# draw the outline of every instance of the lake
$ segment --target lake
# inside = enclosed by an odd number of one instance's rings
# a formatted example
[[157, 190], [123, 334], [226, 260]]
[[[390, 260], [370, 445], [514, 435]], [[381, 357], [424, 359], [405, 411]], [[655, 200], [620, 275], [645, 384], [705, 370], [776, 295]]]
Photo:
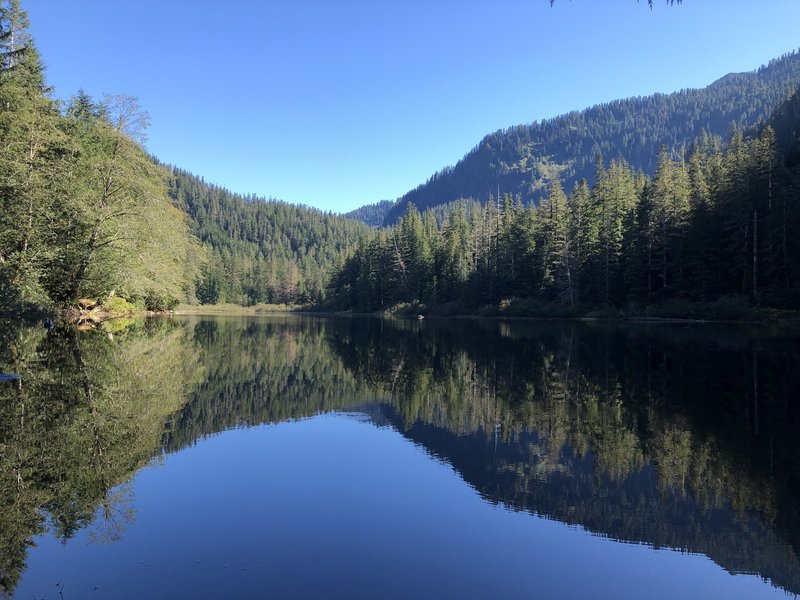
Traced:
[[467, 320], [400, 320], [290, 316], [182, 317], [114, 321], [95, 331], [0, 324], [0, 373], [18, 373], [22, 379], [0, 381], [0, 597], [73, 600], [88, 598], [786, 598], [800, 591], [800, 329], [787, 325], [573, 323]]

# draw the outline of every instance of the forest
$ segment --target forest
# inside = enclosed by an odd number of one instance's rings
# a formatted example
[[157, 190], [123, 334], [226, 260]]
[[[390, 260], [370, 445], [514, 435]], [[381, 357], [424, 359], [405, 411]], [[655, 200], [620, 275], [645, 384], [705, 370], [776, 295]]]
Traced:
[[0, 141], [0, 308], [23, 310], [35, 307], [48, 308], [69, 303], [81, 296], [114, 293], [157, 307], [163, 298], [178, 295], [193, 276], [196, 263], [191, 257], [200, 250], [189, 235], [183, 215], [168, 202], [160, 170], [140, 147], [148, 118], [131, 96], [109, 95], [99, 102], [80, 91], [63, 106], [51, 99], [39, 56], [28, 32], [28, 21], [17, 0], [12, 0], [0, 13]]
[[168, 182], [168, 193], [175, 206], [185, 213], [190, 232], [200, 243], [205, 253], [205, 260], [194, 283], [194, 296], [199, 304], [229, 303], [249, 306], [257, 304], [320, 305], [326, 301], [329, 276], [360, 243], [369, 239], [371, 232], [367, 225], [341, 216], [275, 200], [266, 201], [256, 197], [243, 197], [220, 187], [207, 184], [199, 178], [174, 167]]
[[800, 85], [800, 52], [790, 52], [753, 72], [728, 74], [705, 88], [617, 100], [533, 123], [513, 126], [487, 135], [456, 164], [432, 175], [429, 180], [404, 195], [385, 214], [384, 225], [394, 224], [402, 217], [409, 201], [421, 211], [462, 198], [469, 198], [485, 202], [488, 194], [520, 196], [525, 204], [536, 203], [547, 194], [549, 180], [559, 177], [565, 190], [584, 179], [591, 184], [596, 162], [602, 155], [608, 160], [623, 159], [634, 168], [652, 176], [657, 169], [659, 149], [663, 145], [675, 153], [691, 145], [704, 131], [727, 140], [735, 128], [747, 130], [769, 119], [772, 111]]
[[179, 169], [164, 166], [144, 150], [149, 116], [133, 97], [116, 93], [96, 100], [81, 90], [65, 102], [55, 100], [43, 74], [42, 62], [29, 31], [29, 21], [18, 0], [9, 0], [0, 6], [0, 132], [0, 314], [52, 312], [75, 304], [80, 298], [96, 299], [116, 311], [171, 309], [181, 302], [251, 304], [263, 303], [314, 304], [324, 302], [329, 274], [358, 242], [368, 236], [369, 228], [363, 223], [310, 208], [234, 194]]
[[796, 93], [777, 108], [766, 125], [747, 131], [735, 130], [727, 142], [704, 131], [686, 152], [675, 153], [662, 145], [652, 179], [622, 159], [597, 160], [592, 187], [582, 179], [566, 194], [557, 176], [550, 180], [540, 204], [525, 204], [520, 196], [489, 197], [483, 208], [465, 200], [449, 204], [443, 214], [421, 213], [410, 202], [399, 224], [379, 231], [369, 243], [362, 245], [333, 278], [331, 296], [343, 306], [369, 311], [404, 303], [442, 307], [451, 312], [478, 312], [499, 307], [508, 313], [542, 311], [566, 315], [584, 314], [587, 308], [638, 311], [656, 305], [676, 316], [686, 316], [693, 302], [712, 303], [709, 316], [722, 319], [739, 313], [749, 304], [788, 309], [799, 309], [798, 283], [800, 218], [800, 96]]
[[[545, 314], [551, 316], [642, 314], [728, 318], [752, 314], [750, 307], [797, 310], [800, 213], [800, 98], [787, 92], [800, 82], [800, 53], [787, 54], [755, 72], [729, 75], [707, 88], [616, 102], [490, 135], [460, 163], [394, 204], [387, 200], [340, 215], [280, 201], [236, 194], [179, 168], [162, 164], [144, 149], [149, 116], [131, 95], [111, 94], [97, 100], [79, 89], [68, 101], [54, 100], [20, 0], [7, 0], [0, 9], [0, 215], [0, 314], [54, 313], [89, 298], [119, 312], [168, 310], [184, 304], [281, 305], [329, 310], [377, 311], [410, 304], [415, 312], [449, 314]], [[501, 191], [464, 199], [463, 189]], [[468, 177], [480, 178], [481, 185], [470, 187]], [[494, 176], [501, 171], [518, 183]], [[699, 314], [693, 303], [708, 304]]]

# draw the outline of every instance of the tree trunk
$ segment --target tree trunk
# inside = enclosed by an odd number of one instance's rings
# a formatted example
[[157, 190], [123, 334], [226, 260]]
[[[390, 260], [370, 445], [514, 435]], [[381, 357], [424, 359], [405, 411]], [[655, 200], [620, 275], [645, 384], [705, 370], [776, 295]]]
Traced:
[[758, 211], [754, 209], [753, 222], [753, 238], [752, 261], [752, 283], [753, 301], [756, 302], [758, 298]]

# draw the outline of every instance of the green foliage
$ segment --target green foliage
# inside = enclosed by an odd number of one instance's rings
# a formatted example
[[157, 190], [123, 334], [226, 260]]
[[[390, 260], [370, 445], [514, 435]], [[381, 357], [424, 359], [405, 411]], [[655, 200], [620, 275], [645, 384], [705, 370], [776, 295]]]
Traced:
[[382, 200], [380, 202], [360, 207], [352, 211], [343, 214], [343, 216], [349, 219], [360, 221], [372, 227], [380, 227], [383, 223], [388, 213], [395, 203], [389, 200]]
[[[800, 209], [795, 201], [800, 181], [798, 95], [786, 97], [787, 87], [800, 81], [800, 54], [787, 55], [754, 73], [726, 77], [706, 89], [621, 101], [487, 136], [463, 161], [406, 196], [386, 217], [396, 226], [377, 231], [351, 219], [282, 202], [239, 196], [180, 170], [159, 166], [141, 147], [148, 118], [131, 96], [115, 95], [96, 101], [81, 90], [60, 110], [50, 97], [25, 14], [16, 0], [0, 2], [0, 191], [0, 312], [48, 309], [73, 303], [82, 296], [102, 298], [115, 294], [150, 310], [168, 310], [178, 303], [314, 306], [375, 311], [403, 303], [472, 311], [512, 298], [542, 304], [610, 310], [680, 301], [705, 302], [728, 296], [747, 297], [752, 304], [784, 309], [800, 309]], [[373, 223], [390, 206], [383, 202], [350, 215]], [[783, 98], [770, 126], [754, 132], [741, 129], [762, 118]], [[735, 129], [724, 152], [718, 135], [732, 125]], [[500, 188], [508, 191], [481, 204], [473, 199]], [[651, 148], [664, 144], [657, 158]], [[694, 139], [690, 153], [682, 151]]]
[[743, 319], [775, 314], [759, 312], [753, 308], [800, 309], [800, 205], [795, 201], [800, 184], [800, 162], [794, 162], [792, 151], [800, 139], [799, 91], [777, 108], [772, 124], [746, 133], [735, 129], [725, 150], [719, 139], [702, 132], [688, 156], [675, 156], [662, 146], [652, 180], [621, 160], [597, 161], [594, 187], [580, 181], [567, 198], [555, 177], [539, 205], [523, 206], [519, 198], [489, 196], [485, 206], [466, 215], [466, 203], [449, 204], [440, 218], [431, 210], [420, 215], [412, 203], [398, 224], [380, 232], [346, 260], [331, 280], [331, 306], [373, 311], [412, 301], [447, 307], [489, 316], [505, 314], [597, 315], [648, 314], [687, 318]]
[[171, 205], [164, 183], [167, 171], [153, 163], [141, 146], [148, 117], [130, 96], [109, 96], [97, 103], [81, 90], [67, 105], [62, 115], [49, 97], [40, 62], [28, 29], [27, 18], [16, 0], [0, 4], [0, 102], [5, 108], [0, 114], [0, 301], [4, 311], [20, 311], [32, 306], [46, 309], [71, 303], [83, 296], [104, 297], [114, 291], [127, 298], [142, 298], [148, 289], [156, 289], [159, 294], [191, 299], [190, 288], [204, 259], [202, 250], [188, 232], [185, 216]]
[[4, 108], [0, 113], [0, 291], [0, 298], [5, 304], [0, 310], [15, 307], [22, 310], [35, 306], [50, 306], [51, 302], [42, 280], [62, 241], [54, 218], [60, 211], [59, 201], [68, 179], [65, 175], [69, 144], [60, 128], [61, 120], [44, 81], [41, 61], [28, 30], [28, 18], [16, 0], [0, 4], [0, 105]]
[[137, 306], [134, 304], [129, 302], [123, 298], [118, 296], [114, 296], [103, 301], [102, 306], [105, 310], [111, 313], [133, 313], [137, 311]]
[[215, 304], [219, 301], [222, 282], [218, 272], [211, 270], [206, 270], [201, 276], [196, 285], [196, 295], [200, 304]]
[[238, 195], [219, 187], [207, 184], [201, 179], [174, 168], [169, 181], [169, 194], [174, 204], [186, 214], [190, 231], [209, 251], [209, 260], [195, 279], [193, 292], [202, 304], [231, 303], [250, 306], [259, 303], [318, 304], [325, 300], [331, 273], [358, 244], [368, 239], [373, 233], [367, 225], [340, 216], [282, 202]]
[[174, 309], [180, 302], [179, 298], [150, 289], [144, 294], [144, 304], [147, 311], [169, 311]]

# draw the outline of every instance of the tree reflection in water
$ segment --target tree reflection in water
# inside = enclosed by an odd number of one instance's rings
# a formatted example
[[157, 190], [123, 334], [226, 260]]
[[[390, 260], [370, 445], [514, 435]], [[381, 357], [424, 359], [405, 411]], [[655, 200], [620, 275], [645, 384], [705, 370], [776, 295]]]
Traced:
[[0, 582], [12, 591], [22, 571], [31, 537], [45, 531], [66, 540], [87, 526], [98, 543], [119, 540], [134, 516], [135, 502], [125, 484], [144, 465], [205, 436], [234, 427], [296, 419], [331, 411], [360, 410], [379, 423], [388, 423], [452, 467], [488, 501], [546, 516], [615, 539], [703, 553], [731, 572], [756, 573], [791, 592], [800, 592], [800, 513], [800, 449], [797, 444], [800, 355], [796, 348], [797, 333], [786, 328], [578, 323], [545, 323], [443, 320], [409, 321], [288, 316], [276, 318], [198, 318], [138, 320], [119, 332], [4, 326], [1, 372], [22, 373], [22, 381], [0, 383]]

